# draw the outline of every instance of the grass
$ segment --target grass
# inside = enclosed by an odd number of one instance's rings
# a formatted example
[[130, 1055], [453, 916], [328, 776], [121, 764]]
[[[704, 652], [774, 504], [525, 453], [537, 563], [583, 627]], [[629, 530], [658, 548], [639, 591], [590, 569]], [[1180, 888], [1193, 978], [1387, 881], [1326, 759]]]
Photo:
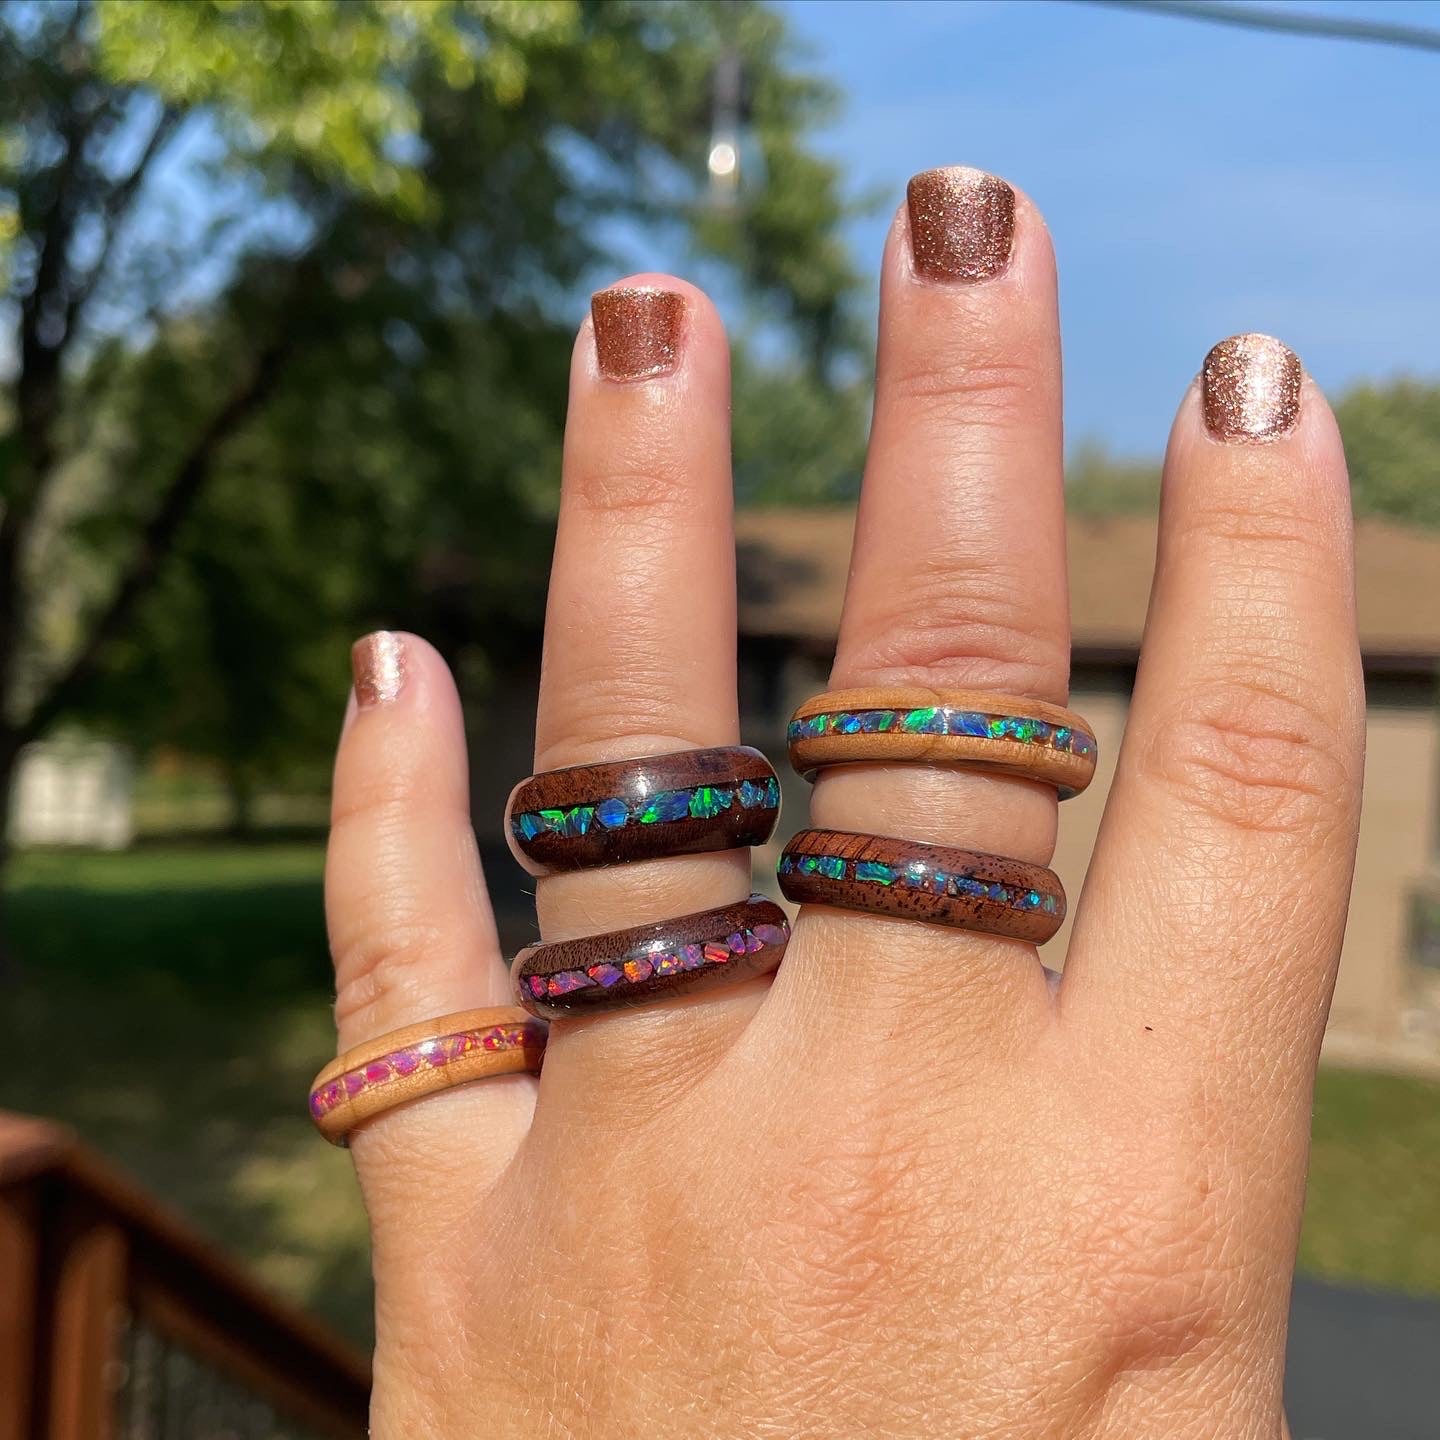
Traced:
[[1328, 1069], [1320, 1072], [1313, 1123], [1310, 1180], [1300, 1254], [1300, 1267], [1313, 1275], [1417, 1293], [1440, 1294], [1440, 1083], [1405, 1077]]
[[[346, 1155], [316, 1140], [303, 1109], [305, 1085], [333, 1050], [330, 979], [321, 910], [321, 849], [313, 845], [142, 848], [115, 855], [31, 853], [16, 860], [7, 889], [7, 932], [19, 962], [18, 977], [0, 996], [0, 1031], [8, 1061], [0, 1077], [0, 1106], [62, 1119], [191, 1219], [279, 1293], [314, 1310], [362, 1343], [370, 1328], [369, 1262], [364, 1216]], [[1322, 1073], [1317, 1094], [1310, 1192], [1301, 1250], [1302, 1269], [1337, 1280], [1440, 1295], [1440, 1084], [1333, 1070]]]
[[362, 1344], [370, 1332], [369, 1258], [364, 1215], [347, 1155], [318, 1141], [305, 1114], [304, 1095], [312, 1074], [333, 1052], [330, 982], [321, 904], [322, 850], [311, 846], [145, 850], [112, 855], [28, 853], [15, 863], [6, 896], [6, 925], [19, 976], [0, 996], [0, 1033], [8, 1060], [0, 1081], [0, 1106], [61, 1119], [189, 1218], [278, 1293], [315, 1311]]

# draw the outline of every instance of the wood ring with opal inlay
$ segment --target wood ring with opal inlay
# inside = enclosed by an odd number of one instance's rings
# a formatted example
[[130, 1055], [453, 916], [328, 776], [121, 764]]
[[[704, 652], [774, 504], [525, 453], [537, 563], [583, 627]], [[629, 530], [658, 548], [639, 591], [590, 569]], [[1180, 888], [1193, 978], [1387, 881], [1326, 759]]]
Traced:
[[809, 699], [796, 710], [786, 731], [790, 762], [808, 780], [828, 766], [869, 763], [905, 763], [950, 764], [1018, 776], [1055, 786], [1062, 800], [1083, 791], [1093, 778], [1098, 751], [1092, 729], [1074, 712], [1036, 700], [972, 690], [944, 690], [895, 686], [834, 690]]

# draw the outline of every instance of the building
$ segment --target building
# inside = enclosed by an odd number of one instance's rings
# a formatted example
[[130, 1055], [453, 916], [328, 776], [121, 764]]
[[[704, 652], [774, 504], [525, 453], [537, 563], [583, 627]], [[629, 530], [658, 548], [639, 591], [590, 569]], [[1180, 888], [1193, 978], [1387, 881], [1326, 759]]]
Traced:
[[[1365, 805], [1348, 931], [1326, 1043], [1330, 1060], [1440, 1074], [1440, 872], [1436, 863], [1440, 781], [1440, 534], [1367, 519], [1357, 530], [1359, 613], [1369, 706]], [[773, 866], [783, 839], [806, 822], [808, 787], [784, 766], [784, 725], [796, 704], [826, 686], [848, 568], [854, 513], [848, 508], [744, 511], [737, 518], [742, 729], [745, 740], [769, 753], [782, 776], [786, 802], [776, 843], [756, 855], [756, 885], [775, 894]], [[1072, 702], [1095, 726], [1102, 762], [1094, 785], [1063, 807], [1055, 867], [1071, 897], [1079, 896], [1123, 732], [1153, 569], [1157, 527], [1149, 515], [1071, 519], [1069, 564], [1073, 637]], [[474, 809], [506, 949], [528, 943], [534, 934], [529, 885], [504, 850], [500, 821], [510, 786], [530, 769], [539, 638], [522, 648], [537, 657], [525, 671], [512, 671], [487, 701], [471, 707]], [[1069, 925], [1045, 950], [1047, 964], [1061, 964]]]
[[[1369, 707], [1366, 793], [1349, 924], [1327, 1039], [1331, 1059], [1440, 1071], [1440, 892], [1435, 863], [1440, 749], [1440, 534], [1367, 519], [1357, 529], [1359, 619]], [[850, 509], [747, 512], [738, 518], [742, 684], [747, 736], [779, 758], [781, 729], [793, 705], [826, 685], [848, 565], [854, 513]], [[1089, 791], [1064, 805], [1055, 866], [1070, 896], [1079, 896], [1121, 739], [1147, 606], [1157, 538], [1153, 516], [1072, 518], [1068, 537], [1073, 637], [1072, 704], [1094, 723], [1101, 750], [1101, 769]], [[792, 827], [804, 816], [803, 786], [788, 789]], [[1069, 923], [1045, 953], [1057, 965], [1069, 934]]]

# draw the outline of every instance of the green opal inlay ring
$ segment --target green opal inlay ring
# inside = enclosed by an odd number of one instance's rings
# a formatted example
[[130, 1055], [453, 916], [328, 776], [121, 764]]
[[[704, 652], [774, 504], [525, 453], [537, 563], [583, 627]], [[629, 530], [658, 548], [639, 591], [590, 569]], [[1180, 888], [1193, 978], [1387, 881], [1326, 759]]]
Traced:
[[684, 854], [708, 852], [764, 844], [780, 815], [780, 786], [772, 766], [759, 750], [739, 746], [693, 750], [551, 771], [529, 777], [512, 791], [506, 814], [506, 836], [517, 859], [533, 875]]
[[1009, 858], [925, 843], [850, 832], [806, 829], [790, 839], [777, 866], [780, 890], [791, 902], [827, 905], [990, 933], [1040, 944], [1054, 936], [1066, 916], [1066, 899], [1058, 877], [1046, 868]]
[[936, 691], [915, 687], [885, 687], [826, 692], [800, 705], [788, 725], [787, 740], [791, 765], [808, 780], [828, 766], [871, 762], [953, 764], [1019, 776], [1055, 786], [1061, 799], [1080, 793], [1094, 777], [1098, 751], [1092, 729], [1075, 713], [1043, 702], [979, 691]]

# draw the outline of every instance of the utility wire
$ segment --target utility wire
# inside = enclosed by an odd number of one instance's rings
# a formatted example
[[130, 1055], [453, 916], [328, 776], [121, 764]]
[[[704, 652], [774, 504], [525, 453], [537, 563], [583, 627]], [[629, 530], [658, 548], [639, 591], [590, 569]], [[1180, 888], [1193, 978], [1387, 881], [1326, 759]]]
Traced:
[[1317, 38], [1332, 38], [1380, 44], [1423, 51], [1440, 52], [1440, 29], [1291, 11], [1245, 4], [1216, 3], [1212, 0], [1086, 0], [1091, 4], [1132, 11], [1142, 11], [1179, 18]]

